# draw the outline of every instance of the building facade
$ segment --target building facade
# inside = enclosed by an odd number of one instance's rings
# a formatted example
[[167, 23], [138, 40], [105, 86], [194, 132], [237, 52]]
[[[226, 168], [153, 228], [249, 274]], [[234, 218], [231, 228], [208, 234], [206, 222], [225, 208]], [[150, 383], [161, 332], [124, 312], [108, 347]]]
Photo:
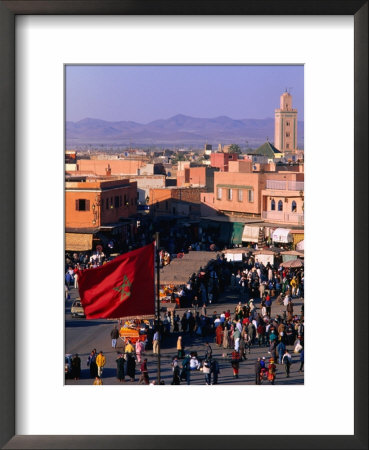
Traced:
[[210, 158], [210, 166], [215, 168], [219, 168], [221, 172], [227, 172], [228, 170], [229, 161], [237, 161], [238, 157], [238, 154], [234, 153], [228, 153], [218, 152], [216, 153], [211, 153]]

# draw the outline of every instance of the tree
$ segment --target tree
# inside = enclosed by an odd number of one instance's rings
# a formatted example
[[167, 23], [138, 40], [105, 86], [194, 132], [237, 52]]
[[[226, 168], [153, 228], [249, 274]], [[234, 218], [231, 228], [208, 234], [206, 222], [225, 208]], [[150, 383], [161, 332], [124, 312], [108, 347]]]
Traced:
[[184, 155], [182, 154], [184, 153], [177, 153], [171, 157], [171, 160], [172, 164], [177, 164], [179, 160], [180, 161], [185, 161], [186, 159]]
[[240, 147], [236, 144], [231, 144], [229, 148], [229, 153], [234, 153], [241, 154], [242, 152]]

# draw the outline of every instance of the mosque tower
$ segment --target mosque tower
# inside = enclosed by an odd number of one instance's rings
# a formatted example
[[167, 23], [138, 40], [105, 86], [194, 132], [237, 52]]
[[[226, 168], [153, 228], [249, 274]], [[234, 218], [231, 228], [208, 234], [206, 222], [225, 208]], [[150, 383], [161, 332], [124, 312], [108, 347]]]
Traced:
[[292, 108], [292, 96], [287, 90], [280, 96], [280, 108], [275, 110], [275, 133], [274, 144], [276, 148], [282, 152], [295, 152], [297, 149], [297, 110]]

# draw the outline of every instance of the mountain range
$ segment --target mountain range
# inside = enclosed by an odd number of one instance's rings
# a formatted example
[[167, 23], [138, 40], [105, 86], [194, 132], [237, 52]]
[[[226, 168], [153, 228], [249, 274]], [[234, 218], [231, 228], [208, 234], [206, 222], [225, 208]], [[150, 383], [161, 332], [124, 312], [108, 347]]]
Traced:
[[[157, 120], [144, 124], [131, 121], [106, 121], [98, 119], [88, 118], [75, 122], [66, 121], [66, 140], [67, 146], [92, 144], [150, 146], [163, 145], [174, 146], [199, 145], [203, 146], [205, 142], [215, 145], [219, 143], [226, 144], [234, 143], [244, 146], [246, 141], [250, 147], [264, 143], [268, 139], [273, 142], [274, 136], [274, 118], [258, 119], [243, 119], [239, 120], [224, 116], [213, 118], [198, 118], [179, 114], [169, 118]], [[304, 122], [298, 121], [298, 146], [303, 147], [304, 131]]]

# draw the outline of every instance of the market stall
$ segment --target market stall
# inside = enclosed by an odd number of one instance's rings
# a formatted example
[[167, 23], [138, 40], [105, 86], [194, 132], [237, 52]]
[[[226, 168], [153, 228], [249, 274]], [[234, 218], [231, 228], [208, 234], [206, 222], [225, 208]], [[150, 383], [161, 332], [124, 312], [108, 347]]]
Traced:
[[284, 268], [299, 268], [304, 266], [304, 263], [302, 259], [293, 259], [295, 260], [291, 260], [284, 262], [282, 262], [281, 265]]
[[[147, 335], [145, 332], [145, 327], [141, 326], [141, 320], [131, 320], [125, 322], [122, 326], [119, 331], [119, 335], [123, 342], [127, 342], [128, 339], [133, 345], [139, 340], [143, 342], [147, 342]], [[144, 321], [144, 325], [148, 325], [149, 323], [148, 321]]]
[[273, 266], [274, 264], [274, 262], [275, 252], [274, 252], [270, 250], [259, 250], [261, 251], [254, 252], [255, 260], [255, 262], [258, 262], [263, 264], [264, 266], [268, 264], [268, 263]]
[[293, 251], [285, 251], [280, 253], [280, 254], [282, 257], [283, 262], [286, 262], [291, 260], [295, 260], [299, 258], [303, 258], [304, 256], [303, 252], [296, 251], [292, 250]]
[[290, 229], [280, 228], [278, 228], [273, 231], [272, 236], [272, 241], [275, 243], [289, 244], [293, 243], [293, 237]]

